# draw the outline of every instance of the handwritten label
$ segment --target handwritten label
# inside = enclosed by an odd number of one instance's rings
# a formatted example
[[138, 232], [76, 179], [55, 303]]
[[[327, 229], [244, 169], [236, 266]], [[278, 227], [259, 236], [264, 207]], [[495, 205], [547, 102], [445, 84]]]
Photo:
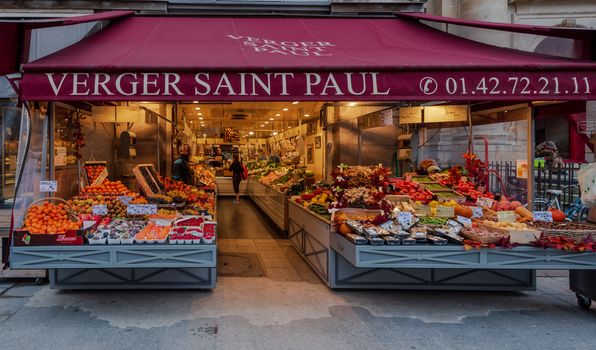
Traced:
[[468, 228], [472, 227], [472, 221], [470, 218], [464, 217], [458, 215], [457, 217], [457, 221], [463, 225], [463, 226]]
[[158, 218], [155, 222], [155, 225], [164, 227], [169, 226], [171, 226], [171, 220], [159, 219]]
[[498, 222], [515, 222], [515, 213], [512, 211], [500, 211], [498, 212], [497, 213], [497, 218]]
[[157, 205], [155, 204], [128, 204], [127, 207], [127, 214], [130, 215], [147, 215], [156, 214], [157, 212]]
[[478, 206], [491, 208], [493, 206], [494, 200], [490, 198], [484, 197], [478, 197], [476, 203]]
[[450, 220], [447, 221], [447, 225], [457, 230], [460, 230], [462, 228], [462, 224], [459, 223], [459, 222], [450, 219]]
[[108, 214], [108, 210], [107, 205], [103, 204], [99, 205], [93, 205], [92, 207], [92, 211], [93, 215], [96, 215], [103, 216]]
[[83, 221], [82, 229], [84, 230], [93, 226], [96, 224], [96, 221], [90, 221], [87, 220]]
[[402, 227], [406, 229], [409, 228], [414, 225], [414, 221], [412, 213], [408, 212], [399, 212], [397, 218], [398, 222]]
[[473, 218], [482, 218], [483, 216], [483, 211], [482, 207], [471, 207], [473, 212], [472, 217]]
[[40, 180], [40, 192], [57, 192], [57, 181], [46, 181], [42, 180], [41, 182]]
[[430, 216], [431, 214], [431, 209], [429, 206], [423, 205], [413, 205], [416, 215]]
[[553, 222], [552, 213], [549, 211], [534, 211], [533, 214], [533, 220], [536, 221], [549, 222]]
[[443, 206], [439, 206], [437, 207], [436, 216], [441, 217], [450, 217], [450, 218], [455, 216], [454, 209], [453, 207]]
[[119, 195], [118, 200], [121, 202], [126, 205], [130, 203], [132, 199], [132, 197], [130, 196], [120, 196]]

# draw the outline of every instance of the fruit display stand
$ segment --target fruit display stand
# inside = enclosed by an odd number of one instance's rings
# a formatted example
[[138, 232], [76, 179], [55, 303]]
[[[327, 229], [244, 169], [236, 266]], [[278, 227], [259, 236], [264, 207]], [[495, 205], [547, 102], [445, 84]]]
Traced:
[[331, 231], [331, 223], [295, 202], [289, 201], [289, 237], [293, 246], [330, 288], [459, 290], [512, 291], [536, 290], [536, 269], [568, 269], [591, 270], [596, 269], [596, 253], [592, 252], [581, 253], [522, 246], [511, 248], [474, 249], [466, 250], [460, 245], [435, 246], [431, 245], [397, 246], [387, 246], [355, 245], [339, 234]]
[[[102, 240], [91, 239], [89, 235], [100, 230], [93, 225], [90, 229], [73, 231], [69, 228], [65, 231], [32, 234], [25, 230], [15, 232], [11, 248], [11, 268], [16, 270], [21, 269], [48, 269], [51, 288], [70, 289], [208, 289], [214, 288], [216, 283], [216, 264], [217, 246], [213, 240], [201, 243], [201, 239], [176, 238], [170, 234], [159, 241], [154, 237], [141, 240], [138, 233], [134, 239], [117, 238], [115, 242], [111, 242], [111, 234], [106, 240], [107, 232]], [[205, 225], [204, 232], [214, 234], [216, 230], [216, 224], [212, 221], [205, 222], [201, 217], [184, 217], [178, 221], [198, 220]], [[148, 230], [155, 226], [170, 229], [169, 224], [157, 224], [149, 222], [142, 225]], [[132, 228], [124, 226], [121, 232], [132, 235]], [[197, 223], [190, 225], [181, 224], [180, 230], [185, 231], [185, 226], [197, 226]], [[87, 239], [88, 243], [84, 243], [83, 235], [88, 235]], [[37, 221], [33, 220], [33, 228], [37, 227]], [[128, 222], [125, 218], [119, 222]], [[109, 232], [109, 226], [104, 228]]]
[[[216, 176], [217, 194], [220, 196], [233, 196], [235, 195], [233, 187], [232, 177]], [[240, 182], [239, 194], [242, 196], [245, 196], [249, 194], [248, 191], [248, 181], [243, 181]]]
[[248, 194], [253, 201], [275, 224], [280, 230], [285, 231], [288, 229], [288, 198], [285, 194], [278, 191], [267, 185], [253, 179], [248, 179]]

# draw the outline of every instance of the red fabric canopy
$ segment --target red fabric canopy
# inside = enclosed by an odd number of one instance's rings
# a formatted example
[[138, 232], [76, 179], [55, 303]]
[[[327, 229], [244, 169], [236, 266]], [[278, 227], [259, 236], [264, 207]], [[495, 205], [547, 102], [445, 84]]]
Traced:
[[72, 46], [24, 66], [23, 98], [57, 100], [293, 100], [479, 100], [586, 99], [595, 97], [592, 90], [596, 88], [596, 63], [533, 54], [486, 45], [451, 35], [414, 21], [402, 19], [305, 18], [209, 18], [129, 17]]
[[552, 27], [519, 24], [503, 23], [477, 21], [431, 15], [424, 13], [397, 13], [397, 17], [411, 18], [428, 21], [450, 24], [487, 29], [527, 34], [575, 39], [592, 39], [596, 34], [596, 30], [584, 28]]

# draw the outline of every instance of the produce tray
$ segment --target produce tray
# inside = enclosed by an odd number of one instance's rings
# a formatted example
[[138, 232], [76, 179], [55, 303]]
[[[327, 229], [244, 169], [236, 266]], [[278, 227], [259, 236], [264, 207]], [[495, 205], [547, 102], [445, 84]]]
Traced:
[[[453, 192], [453, 190], [452, 189], [437, 182], [428, 182], [424, 183], [420, 183], [422, 187], [425, 188], [434, 193], [439, 192]], [[436, 187], [432, 185], [437, 185]]]
[[139, 164], [132, 169], [133, 174], [144, 194], [149, 197], [153, 197], [159, 192], [165, 189], [164, 185], [157, 177], [153, 164]]

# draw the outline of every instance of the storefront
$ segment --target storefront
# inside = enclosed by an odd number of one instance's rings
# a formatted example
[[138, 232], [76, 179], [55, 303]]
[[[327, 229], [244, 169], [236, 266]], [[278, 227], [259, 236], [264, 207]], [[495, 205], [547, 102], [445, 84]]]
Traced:
[[[175, 149], [177, 136], [191, 129], [189, 139], [198, 138], [190, 123], [204, 121], [199, 112], [204, 104], [285, 103], [280, 110], [290, 112], [290, 105], [313, 104], [289, 125], [272, 115], [259, 126], [277, 123], [270, 133], [248, 130], [230, 143], [240, 145], [239, 138], [255, 139], [238, 147], [238, 152], [267, 148], [266, 156], [277, 156], [286, 169], [254, 160], [246, 192], [281, 230], [287, 230], [291, 243], [331, 288], [412, 288], [518, 290], [535, 288], [535, 269], [595, 269], [596, 255], [588, 242], [584, 252], [557, 250], [550, 239], [538, 238], [540, 232], [557, 232], [551, 225], [526, 225], [528, 211], [513, 212], [519, 205], [508, 206], [493, 199], [482, 163], [472, 155], [475, 125], [489, 132], [491, 124], [505, 124], [517, 131], [515, 157], [521, 161], [520, 170], [533, 173], [533, 105], [555, 101], [583, 101], [595, 99], [596, 62], [571, 60], [514, 51], [473, 42], [433, 29], [410, 17], [380, 18], [176, 18], [135, 16], [117, 20], [104, 30], [68, 48], [24, 66], [20, 97], [29, 104], [23, 122], [32, 139], [39, 136], [39, 143], [30, 142], [22, 173], [29, 174], [19, 185], [15, 210], [15, 221], [22, 223], [33, 200], [47, 195], [40, 192], [40, 180], [54, 180], [54, 174], [40, 174], [47, 137], [47, 102], [51, 110], [60, 102], [76, 106], [83, 103], [91, 105], [92, 121], [101, 108], [115, 111], [113, 123], [130, 124], [134, 120], [118, 119], [118, 109], [131, 105], [155, 104], [172, 114], [154, 112], [165, 125], [144, 120]], [[49, 268], [54, 286], [72, 288], [166, 286], [209, 288], [215, 286], [216, 244], [176, 245], [170, 233], [175, 231], [156, 217], [169, 236], [157, 244], [92, 245], [85, 243], [93, 233], [86, 232], [85, 242], [75, 246], [13, 246], [12, 268]], [[407, 151], [430, 153], [417, 159], [435, 158], [446, 164], [465, 163], [466, 174], [449, 171], [441, 177], [395, 178], [410, 169], [399, 162], [414, 158]], [[155, 276], [168, 269], [166, 281], [136, 283], [134, 278], [118, 276], [124, 282], [104, 281], [99, 272], [106, 269], [113, 275], [124, 271]], [[424, 148], [442, 128], [458, 143], [464, 138], [463, 148], [444, 146], [457, 144], [448, 140], [431, 150]], [[532, 202], [533, 176], [517, 183], [519, 201]], [[513, 246], [508, 236], [520, 235], [536, 246]], [[194, 142], [201, 147], [213, 148], [205, 133]], [[192, 283], [173, 275], [181, 271], [204, 283]], [[222, 127], [231, 127], [232, 119], [222, 113], [218, 120]], [[148, 160], [159, 173], [163, 158], [157, 150], [157, 159]], [[477, 208], [474, 227], [470, 227], [473, 208]], [[119, 137], [121, 142], [130, 128], [128, 124]], [[376, 164], [377, 159], [386, 159], [385, 167]], [[592, 226], [581, 227], [580, 232], [591, 232]], [[211, 222], [204, 214], [194, 219]], [[142, 188], [144, 194], [161, 191]], [[478, 108], [484, 102], [493, 107]]]

